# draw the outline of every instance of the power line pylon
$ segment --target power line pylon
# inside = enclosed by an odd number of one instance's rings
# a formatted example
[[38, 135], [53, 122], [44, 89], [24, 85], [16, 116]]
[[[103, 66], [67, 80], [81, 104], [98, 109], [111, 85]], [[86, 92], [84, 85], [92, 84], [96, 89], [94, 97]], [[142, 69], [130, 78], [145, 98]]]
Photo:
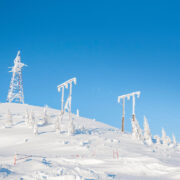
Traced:
[[[61, 118], [63, 118], [64, 113], [65, 109], [68, 109], [69, 114], [69, 118], [70, 122], [72, 118], [71, 117], [71, 108], [72, 92], [72, 84], [74, 83], [76, 86], [76, 80], [77, 82], [76, 78], [73, 78], [63, 83], [56, 88], [58, 88], [58, 92], [60, 92], [62, 88], [62, 90], [61, 109]], [[67, 100], [66, 103], [65, 108], [64, 105], [64, 88], [65, 88], [67, 89], [69, 84], [70, 88], [69, 89], [69, 95]]]
[[135, 121], [135, 96], [137, 95], [138, 99], [139, 98], [141, 93], [142, 92], [138, 91], [136, 92], [135, 92], [128, 94], [120, 96], [118, 96], [118, 102], [119, 104], [122, 99], [122, 105], [123, 109], [122, 116], [122, 132], [124, 132], [124, 127], [125, 113], [125, 100], [127, 97], [128, 101], [132, 95], [132, 120]]
[[12, 72], [12, 76], [10, 84], [10, 87], [7, 98], [7, 102], [11, 103], [13, 102], [20, 103], [24, 104], [24, 96], [23, 89], [22, 72], [22, 68], [26, 65], [21, 62], [20, 51], [18, 51], [16, 58], [14, 60], [14, 66], [13, 66], [11, 71], [9, 72]]

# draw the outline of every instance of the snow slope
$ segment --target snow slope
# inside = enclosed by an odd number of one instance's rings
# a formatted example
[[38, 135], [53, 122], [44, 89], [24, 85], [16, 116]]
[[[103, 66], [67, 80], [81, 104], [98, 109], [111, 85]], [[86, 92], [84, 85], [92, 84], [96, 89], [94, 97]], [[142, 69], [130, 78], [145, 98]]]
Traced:
[[[41, 125], [43, 114], [43, 108], [35, 106], [16, 104], [11, 104], [5, 103], [0, 105], [0, 179], [6, 178], [4, 179], [38, 180], [44, 179], [53, 180], [119, 180], [123, 179], [134, 180], [145, 179], [150, 180], [158, 179], [156, 180], [180, 179], [180, 147], [166, 147], [162, 145], [155, 145], [149, 146], [145, 145], [141, 142], [134, 140], [130, 134], [122, 134], [120, 130], [94, 120], [75, 116], [77, 115], [72, 114], [73, 120], [75, 124], [76, 131], [73, 136], [67, 136], [68, 116], [66, 113], [62, 123], [62, 133], [57, 133], [55, 130], [55, 125], [56, 118], [59, 112], [58, 110], [48, 108], [49, 122], [45, 125]], [[27, 109], [34, 112], [35, 118], [38, 123], [38, 135], [33, 135], [33, 129], [28, 127], [25, 123], [25, 113]], [[7, 124], [7, 114], [8, 110], [12, 113], [13, 125], [9, 127]], [[14, 166], [14, 160], [16, 156], [16, 163]]]

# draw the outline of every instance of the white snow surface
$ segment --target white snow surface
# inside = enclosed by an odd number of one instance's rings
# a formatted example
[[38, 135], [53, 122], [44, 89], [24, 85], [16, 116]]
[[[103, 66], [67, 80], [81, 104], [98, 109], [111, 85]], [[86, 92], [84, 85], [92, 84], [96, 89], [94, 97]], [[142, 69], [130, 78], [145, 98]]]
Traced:
[[[48, 108], [47, 113], [49, 117], [48, 123], [42, 125], [44, 111], [44, 107], [40, 107], [27, 105], [18, 104], [2, 103], [0, 106], [0, 179], [5, 179], [36, 180], [127, 180], [139, 180], [143, 179], [152, 180], [159, 180], [180, 179], [180, 146], [174, 147], [168, 147], [164, 145], [154, 145], [149, 146], [139, 141], [133, 139], [130, 133], [126, 133], [122, 134], [120, 130], [92, 119], [78, 117], [74, 114], [72, 114], [73, 122], [75, 126], [75, 134], [70, 136], [67, 134], [69, 121], [66, 113], [61, 125], [62, 132], [60, 133], [56, 131], [55, 124], [60, 111], [54, 109]], [[38, 123], [38, 134], [34, 135], [33, 128], [27, 127], [25, 120], [27, 110], [33, 112], [36, 120]], [[12, 125], [9, 127], [7, 116], [9, 110], [12, 115]], [[14, 160], [16, 156], [16, 163], [14, 166]]]

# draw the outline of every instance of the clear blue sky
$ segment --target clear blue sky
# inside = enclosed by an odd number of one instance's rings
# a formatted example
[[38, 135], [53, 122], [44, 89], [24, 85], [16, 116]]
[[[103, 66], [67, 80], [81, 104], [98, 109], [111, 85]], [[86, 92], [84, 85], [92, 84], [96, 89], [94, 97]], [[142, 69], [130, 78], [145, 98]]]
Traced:
[[[57, 91], [56, 86], [72, 77], [77, 77], [77, 86], [73, 87], [72, 109], [74, 113], [78, 107], [80, 111], [80, 115], [91, 118], [95, 118], [100, 121], [110, 124], [117, 127], [121, 127], [121, 122], [122, 106], [117, 103], [117, 96], [127, 93], [138, 90], [142, 92], [141, 98], [136, 101], [136, 110], [137, 118], [142, 126], [143, 120], [143, 115], [147, 116], [153, 134], [161, 134], [161, 129], [163, 126], [169, 136], [174, 132], [176, 137], [180, 142], [180, 82], [179, 84], [180, 74], [180, 5], [179, 1], [154, 0], [148, 1], [137, 1], [129, 0], [125, 1], [117, 0], [112, 1], [100, 0], [82, 1], [76, 0], [33, 1], [15, 0], [17, 1], [0, 0], [0, 75], [1, 79], [0, 88], [0, 101], [5, 102], [9, 86], [11, 75], [8, 71], [8, 67], [13, 65], [13, 61], [18, 50], [22, 50], [22, 59], [24, 63], [28, 65], [23, 72], [25, 102], [29, 104], [42, 106], [46, 104], [54, 108], [60, 108], [60, 95]], [[130, 120], [132, 111], [131, 104], [129, 100], [126, 107], [126, 130], [130, 132]]]

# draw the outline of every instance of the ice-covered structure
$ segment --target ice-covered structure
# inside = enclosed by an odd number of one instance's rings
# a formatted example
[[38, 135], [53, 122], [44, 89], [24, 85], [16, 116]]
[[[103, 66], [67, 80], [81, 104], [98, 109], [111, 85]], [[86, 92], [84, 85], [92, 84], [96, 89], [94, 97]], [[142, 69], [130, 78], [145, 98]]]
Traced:
[[13, 102], [20, 103], [24, 104], [24, 96], [23, 89], [22, 72], [22, 68], [26, 65], [21, 62], [20, 51], [18, 51], [16, 58], [14, 60], [14, 66], [13, 66], [11, 71], [9, 72], [12, 72], [12, 76], [9, 90], [7, 98], [7, 102], [11, 103]]

